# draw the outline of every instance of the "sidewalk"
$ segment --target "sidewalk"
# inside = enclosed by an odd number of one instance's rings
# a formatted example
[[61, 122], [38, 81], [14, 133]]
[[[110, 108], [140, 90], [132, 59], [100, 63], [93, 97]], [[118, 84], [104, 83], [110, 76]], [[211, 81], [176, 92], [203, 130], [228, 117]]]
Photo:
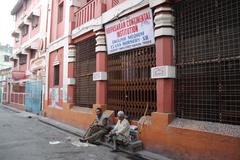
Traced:
[[[55, 120], [45, 117], [24, 111], [8, 106], [9, 105], [0, 104], [0, 106], [4, 107], [6, 109], [10, 110], [14, 112], [19, 113], [26, 117], [33, 117], [38, 118], [39, 121], [43, 123], [47, 124], [59, 129], [77, 136], [82, 136], [85, 132], [85, 130], [78, 128], [73, 127], [69, 125], [65, 124]], [[148, 160], [170, 160], [170, 159], [165, 157], [158, 154], [153, 153], [146, 150], [141, 150], [143, 151], [136, 152], [134, 156], [136, 156], [136, 157]]]

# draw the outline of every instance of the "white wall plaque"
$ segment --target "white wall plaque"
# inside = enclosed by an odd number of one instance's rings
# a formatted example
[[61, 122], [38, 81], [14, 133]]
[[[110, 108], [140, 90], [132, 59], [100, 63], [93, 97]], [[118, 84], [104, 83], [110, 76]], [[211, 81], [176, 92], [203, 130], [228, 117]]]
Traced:
[[176, 78], [176, 71], [175, 66], [159, 66], [151, 68], [151, 78], [154, 79], [169, 78]]
[[93, 75], [93, 81], [107, 80], [107, 72], [94, 72]]
[[76, 79], [74, 78], [68, 78], [68, 80], [67, 84], [70, 85], [75, 85], [76, 81]]

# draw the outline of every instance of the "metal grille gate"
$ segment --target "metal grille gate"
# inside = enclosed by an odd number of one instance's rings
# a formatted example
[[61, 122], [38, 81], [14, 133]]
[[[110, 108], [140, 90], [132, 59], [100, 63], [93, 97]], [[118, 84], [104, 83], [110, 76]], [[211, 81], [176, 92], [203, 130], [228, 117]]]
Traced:
[[75, 96], [75, 104], [82, 107], [92, 107], [92, 104], [94, 104], [96, 100], [96, 84], [92, 79], [92, 75], [94, 71], [95, 73], [96, 67], [96, 61], [95, 44], [96, 46], [95, 35], [91, 37], [86, 39], [80, 42], [76, 45], [77, 52], [76, 57], [76, 64], [75, 75], [76, 79]]
[[108, 56], [108, 108], [117, 111], [122, 110], [128, 115], [130, 119], [138, 119], [143, 115], [146, 108], [148, 105], [148, 114], [156, 110], [156, 84], [155, 80], [152, 80], [150, 75], [151, 67], [156, 66], [155, 53], [155, 46], [150, 46], [152, 47], [147, 47], [136, 49], [115, 54]]
[[240, 0], [185, 0], [175, 5], [176, 27], [176, 62], [177, 70], [176, 93], [176, 112], [177, 116], [183, 118], [234, 124], [240, 124]]
[[27, 81], [25, 87], [26, 85], [25, 91], [26, 95], [25, 96], [25, 110], [29, 112], [38, 113], [40, 113], [42, 109], [42, 82], [38, 80], [35, 80], [31, 81]]

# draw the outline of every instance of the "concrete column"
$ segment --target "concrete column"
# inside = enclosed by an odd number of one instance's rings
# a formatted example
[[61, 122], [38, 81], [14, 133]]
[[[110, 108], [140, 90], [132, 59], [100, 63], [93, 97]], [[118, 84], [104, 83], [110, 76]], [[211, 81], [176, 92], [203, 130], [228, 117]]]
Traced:
[[93, 73], [93, 80], [96, 81], [96, 103], [95, 105], [104, 109], [107, 109], [105, 108], [107, 101], [107, 53], [105, 36], [105, 32], [102, 30], [97, 30], [96, 33], [96, 71], [97, 72]]
[[12, 87], [12, 83], [7, 82], [7, 90], [6, 99], [7, 103], [10, 103], [11, 99]]
[[24, 52], [25, 55], [27, 55], [27, 61], [26, 65], [27, 63], [26, 72], [25, 73], [28, 78], [30, 79], [31, 78], [31, 74], [32, 74], [30, 70], [31, 64], [30, 63], [31, 55], [31, 51], [29, 49], [25, 49]]
[[175, 68], [173, 58], [174, 53], [173, 52], [174, 45], [173, 38], [175, 34], [174, 27], [174, 20], [173, 11], [170, 4], [169, 5], [168, 1], [164, 1], [161, 3], [157, 4], [157, 6], [154, 6], [154, 17], [155, 29], [156, 51], [156, 67], [152, 68], [152, 78], [155, 78], [157, 83], [157, 112], [164, 113], [174, 113], [174, 88]]

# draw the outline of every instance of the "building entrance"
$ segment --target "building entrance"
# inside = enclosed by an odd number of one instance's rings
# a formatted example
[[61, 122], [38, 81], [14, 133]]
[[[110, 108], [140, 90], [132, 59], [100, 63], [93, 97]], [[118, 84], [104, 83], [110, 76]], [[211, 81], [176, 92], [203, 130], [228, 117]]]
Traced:
[[147, 106], [148, 106], [147, 114], [156, 111], [156, 84], [155, 80], [151, 79], [151, 67], [156, 66], [156, 60], [155, 46], [151, 46], [149, 47], [145, 47], [108, 55], [108, 101], [108, 109], [117, 111], [122, 110], [132, 119], [136, 120], [143, 116]]

